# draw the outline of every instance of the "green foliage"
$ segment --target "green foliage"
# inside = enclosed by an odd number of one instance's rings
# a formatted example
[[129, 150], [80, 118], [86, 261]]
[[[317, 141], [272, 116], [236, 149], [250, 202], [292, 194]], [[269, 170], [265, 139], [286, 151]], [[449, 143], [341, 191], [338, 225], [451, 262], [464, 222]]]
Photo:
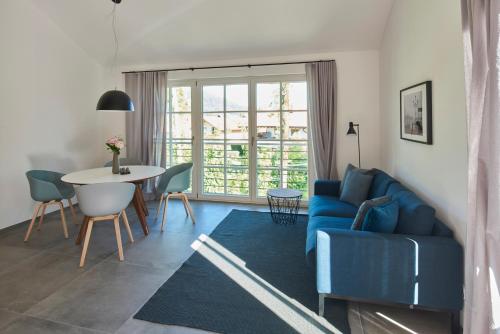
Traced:
[[176, 101], [175, 111], [190, 111], [190, 101], [187, 97], [185, 93], [185, 88], [183, 87], [179, 87], [175, 89], [174, 89], [176, 96], [175, 95]]
[[[248, 145], [234, 144], [228, 145], [227, 158], [227, 173], [224, 174], [224, 154], [222, 145], [213, 145], [205, 147], [205, 164], [216, 165], [221, 167], [205, 168], [204, 173], [204, 193], [213, 193], [224, 194], [224, 184], [226, 181], [227, 194], [238, 195], [249, 195]], [[265, 196], [267, 189], [282, 187], [280, 166], [281, 162], [281, 155], [277, 147], [271, 146], [262, 146], [258, 148], [258, 159], [259, 167], [270, 168], [262, 170], [259, 168], [257, 182], [258, 196]], [[305, 199], [308, 195], [307, 154], [303, 145], [294, 145], [288, 147], [288, 151], [284, 152], [284, 158], [289, 160], [288, 165], [288, 169], [283, 171], [283, 186], [284, 186], [302, 191]]]
[[113, 145], [106, 143], [105, 146], [106, 144], [106, 149], [112, 151], [113, 153], [120, 154], [120, 149], [117, 147]]

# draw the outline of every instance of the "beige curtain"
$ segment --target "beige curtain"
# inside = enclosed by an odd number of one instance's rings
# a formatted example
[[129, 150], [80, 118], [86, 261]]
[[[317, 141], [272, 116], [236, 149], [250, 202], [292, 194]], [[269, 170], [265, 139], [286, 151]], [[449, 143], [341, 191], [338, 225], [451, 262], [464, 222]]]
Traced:
[[313, 160], [317, 178], [322, 179], [337, 179], [338, 175], [336, 165], [336, 107], [337, 103], [336, 80], [336, 65], [335, 61], [325, 61], [306, 64], [306, 76], [308, 91], [309, 116], [310, 134], [312, 142], [313, 152]]
[[468, 216], [466, 246], [464, 333], [500, 333], [500, 297], [499, 293], [500, 279], [500, 101], [499, 85], [500, 53], [499, 47], [500, 29], [499, 24], [500, 0], [462, 0], [462, 15], [464, 38], [468, 133], [468, 153], [469, 157], [468, 174]]
[[[125, 74], [125, 89], [134, 103], [135, 111], [126, 114], [126, 137], [127, 157], [139, 159], [143, 164], [160, 166], [165, 168], [166, 164], [166, 117], [167, 95], [167, 72], [162, 71], [160, 72], [152, 72], [130, 73]], [[155, 181], [147, 182], [143, 190], [148, 198], [152, 198], [155, 190]]]

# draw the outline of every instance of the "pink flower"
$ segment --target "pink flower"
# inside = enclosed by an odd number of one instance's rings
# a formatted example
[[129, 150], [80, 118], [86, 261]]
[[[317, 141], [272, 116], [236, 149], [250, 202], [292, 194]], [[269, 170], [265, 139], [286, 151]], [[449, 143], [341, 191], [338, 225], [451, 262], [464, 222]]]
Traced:
[[113, 136], [106, 141], [106, 145], [109, 150], [111, 150], [116, 153], [120, 153], [120, 150], [125, 147], [124, 140], [121, 138], [117, 136]]
[[109, 138], [106, 143], [111, 145], [115, 145], [119, 142], [123, 142], [123, 139], [119, 138], [121, 137], [114, 136], [110, 138]]

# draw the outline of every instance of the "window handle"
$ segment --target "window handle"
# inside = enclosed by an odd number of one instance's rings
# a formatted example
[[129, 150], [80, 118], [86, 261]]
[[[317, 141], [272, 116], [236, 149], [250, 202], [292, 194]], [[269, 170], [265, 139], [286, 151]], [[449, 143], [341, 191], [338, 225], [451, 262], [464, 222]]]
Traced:
[[192, 146], [194, 144], [195, 136], [192, 136], [191, 141]]
[[256, 137], [252, 136], [251, 141], [251, 146], [253, 147], [255, 143], [255, 138]]

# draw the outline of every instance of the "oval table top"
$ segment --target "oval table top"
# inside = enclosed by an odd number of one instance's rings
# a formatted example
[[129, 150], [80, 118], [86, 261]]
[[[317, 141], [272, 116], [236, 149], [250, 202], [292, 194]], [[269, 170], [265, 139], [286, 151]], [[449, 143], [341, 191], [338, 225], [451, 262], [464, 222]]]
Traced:
[[91, 184], [115, 182], [136, 182], [152, 178], [161, 175], [166, 171], [164, 168], [156, 166], [150, 166], [138, 165], [136, 166], [121, 166], [124, 167], [128, 167], [131, 173], [123, 175], [112, 173], [112, 167], [105, 167], [82, 170], [64, 175], [61, 179], [64, 182], [78, 185]]

